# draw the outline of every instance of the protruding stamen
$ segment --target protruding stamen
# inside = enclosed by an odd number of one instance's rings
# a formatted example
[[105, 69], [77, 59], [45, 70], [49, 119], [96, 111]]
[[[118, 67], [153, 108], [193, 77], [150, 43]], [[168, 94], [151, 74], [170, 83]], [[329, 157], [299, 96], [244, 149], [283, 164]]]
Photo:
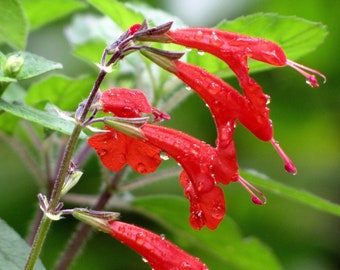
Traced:
[[280, 156], [284, 162], [285, 163], [284, 167], [286, 171], [294, 175], [297, 173], [297, 170], [294, 164], [291, 160], [285, 153], [279, 145], [279, 144], [273, 137], [270, 141], [274, 148]]
[[[238, 179], [238, 180], [243, 187], [249, 192], [252, 197], [253, 204], [254, 203], [260, 205], [266, 204], [267, 200], [267, 199], [263, 193], [258, 189], [251, 184], [243, 178], [240, 175]], [[258, 195], [255, 194], [257, 193]]]
[[169, 120], [171, 119], [170, 115], [167, 114], [163, 112], [156, 108], [153, 108], [152, 112], [155, 117], [153, 121], [154, 122], [160, 122], [164, 120]]
[[[312, 69], [300, 64], [287, 59], [287, 60], [286, 64], [296, 70], [305, 77], [307, 78], [307, 81], [306, 81], [310, 86], [314, 88], [319, 87], [319, 85], [315, 75], [313, 75], [315, 74], [321, 77], [323, 78], [323, 83], [326, 83], [326, 79], [325, 75], [314, 69]], [[311, 74], [305, 71], [308, 71], [314, 74]]]

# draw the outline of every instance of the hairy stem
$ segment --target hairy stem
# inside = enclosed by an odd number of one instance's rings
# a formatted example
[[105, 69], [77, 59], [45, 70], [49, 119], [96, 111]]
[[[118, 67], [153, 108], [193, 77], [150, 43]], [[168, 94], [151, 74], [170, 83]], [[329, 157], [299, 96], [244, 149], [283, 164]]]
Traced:
[[[67, 269], [79, 253], [81, 248], [89, 238], [91, 234], [91, 226], [85, 223], [80, 223], [68, 246], [60, 260], [54, 270], [60, 270]], [[95, 204], [92, 209], [98, 211], [103, 210], [108, 202], [117, 186], [123, 175], [123, 170], [118, 173], [116, 173], [114, 177], [111, 181], [110, 186], [105, 189], [100, 196]]]

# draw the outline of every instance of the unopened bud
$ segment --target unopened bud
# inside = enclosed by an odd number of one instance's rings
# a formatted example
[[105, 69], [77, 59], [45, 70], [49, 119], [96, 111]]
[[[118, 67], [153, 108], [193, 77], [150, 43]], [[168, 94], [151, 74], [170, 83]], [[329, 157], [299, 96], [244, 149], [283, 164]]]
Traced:
[[18, 74], [22, 67], [24, 63], [24, 59], [22, 55], [16, 54], [12, 54], [14, 55], [9, 56], [4, 66], [4, 74], [9, 77], [16, 77], [17, 73]]
[[144, 134], [140, 128], [143, 125], [147, 122], [148, 118], [148, 117], [129, 118], [113, 117], [104, 117], [104, 124], [116, 130], [134, 138], [145, 140], [146, 139]]
[[111, 231], [109, 222], [115, 220], [119, 217], [120, 214], [116, 212], [98, 211], [81, 208], [77, 208], [73, 210], [72, 215], [76, 218], [90, 225], [91, 226], [96, 228], [101, 231], [108, 233], [112, 232]]

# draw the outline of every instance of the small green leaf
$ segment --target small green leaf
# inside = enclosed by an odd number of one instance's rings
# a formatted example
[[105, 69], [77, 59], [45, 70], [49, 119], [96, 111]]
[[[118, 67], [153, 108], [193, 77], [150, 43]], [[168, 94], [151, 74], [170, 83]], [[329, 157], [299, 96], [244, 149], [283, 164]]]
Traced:
[[188, 215], [189, 217], [189, 206], [187, 201], [181, 197], [152, 196], [135, 199], [132, 203], [133, 207], [138, 211], [154, 219], [167, 228], [175, 235], [176, 243], [184, 248], [207, 264], [210, 269], [260, 269], [281, 269], [280, 265], [272, 251], [258, 240], [252, 237], [245, 238], [241, 235], [240, 230], [232, 219], [226, 216], [217, 229], [213, 231], [206, 229], [200, 231], [194, 230], [189, 226]]
[[129, 8], [123, 3], [117, 1], [107, 0], [87, 0], [87, 3], [88, 2], [101, 12], [106, 15], [110, 17], [115, 23], [121, 27], [123, 31], [125, 31], [131, 27], [131, 25], [138, 23], [142, 23], [144, 19], [144, 18], [140, 13], [135, 11], [130, 8]]
[[17, 49], [21, 49], [21, 50], [25, 48], [28, 32], [28, 26], [26, 18], [22, 8], [18, 0], [0, 0], [1, 13], [0, 20], [0, 43], [5, 42]]
[[47, 102], [53, 104], [57, 106], [63, 110], [70, 111], [75, 111], [78, 105], [90, 92], [92, 88], [95, 79], [90, 77], [85, 77], [77, 79], [71, 78], [66, 77], [61, 75], [53, 75], [42, 80], [33, 85], [28, 89], [27, 94], [25, 100], [27, 104], [36, 107], [37, 103], [42, 103], [43, 105]]
[[[25, 241], [21, 238], [19, 234], [10, 227], [0, 218], [0, 263], [1, 269], [12, 270], [20, 270], [24, 269], [30, 250], [30, 248]], [[38, 260], [33, 270], [42, 270], [46, 268], [43, 265], [40, 260]]]
[[46, 0], [37, 0], [33, 1], [29, 0], [22, 0], [22, 4], [27, 16], [31, 29], [35, 29], [42, 26], [59, 19], [78, 10], [82, 9], [86, 7], [86, 5], [78, 1], [71, 0], [65, 1], [48, 1], [48, 8], [46, 8], [46, 4], [47, 4]]
[[7, 54], [7, 58], [11, 55], [15, 54], [24, 58], [24, 62], [22, 67], [19, 73], [17, 74], [16, 79], [19, 80], [28, 79], [56, 69], [61, 69], [62, 65], [59, 63], [45, 59], [46, 58], [31, 53], [25, 52], [15, 52], [8, 55]]
[[[73, 123], [66, 120], [57, 115], [51, 114], [25, 105], [17, 102], [9, 103], [2, 99], [0, 99], [0, 109], [1, 109], [11, 114], [23, 119], [37, 123], [47, 128], [69, 135], [72, 133], [74, 127]], [[82, 133], [81, 138], [86, 138], [86, 135]]]
[[262, 187], [267, 190], [271, 192], [275, 193], [283, 197], [288, 198], [305, 205], [336, 216], [340, 216], [340, 205], [336, 204], [310, 193], [310, 192], [293, 188], [272, 180], [266, 177], [255, 172], [250, 172], [242, 171], [242, 175], [248, 180], [253, 183], [258, 187]]
[[[323, 42], [327, 34], [326, 27], [320, 23], [313, 22], [293, 16], [281, 16], [274, 14], [268, 14], [260, 13], [238, 18], [232, 21], [222, 21], [216, 28], [223, 30], [245, 34], [270, 40], [280, 45], [284, 50], [289, 59], [294, 60], [313, 51], [319, 45]], [[196, 51], [192, 51], [189, 55], [189, 62], [198, 65], [203, 66], [212, 72], [221, 76], [230, 76], [233, 74], [226, 65], [226, 64], [212, 56], [207, 54], [200, 56]], [[273, 66], [257, 61], [249, 60], [249, 64], [251, 72], [274, 68]]]

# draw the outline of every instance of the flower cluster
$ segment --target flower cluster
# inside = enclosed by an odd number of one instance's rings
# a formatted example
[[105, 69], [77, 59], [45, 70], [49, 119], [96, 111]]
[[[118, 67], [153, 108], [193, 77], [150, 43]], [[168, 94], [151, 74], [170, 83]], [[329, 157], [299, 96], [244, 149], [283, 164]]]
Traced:
[[[137, 51], [177, 77], [197, 93], [209, 107], [215, 122], [217, 131], [216, 146], [212, 146], [180, 131], [159, 125], [154, 122], [171, 119], [168, 115], [151, 106], [143, 92], [135, 89], [115, 88], [103, 92], [93, 106], [94, 110], [101, 110], [105, 113], [113, 113], [114, 116], [107, 116], [102, 119], [105, 125], [105, 132], [89, 137], [88, 144], [94, 148], [103, 164], [111, 170], [117, 172], [128, 164], [137, 172], [144, 174], [156, 171], [162, 160], [159, 155], [164, 152], [178, 162], [183, 168], [180, 178], [180, 183], [190, 203], [190, 224], [195, 229], [200, 229], [204, 226], [214, 230], [223, 219], [226, 209], [224, 194], [219, 184], [241, 183], [251, 195], [253, 203], [262, 204], [267, 201], [263, 194], [240, 176], [236, 156], [236, 150], [233, 138], [234, 131], [238, 122], [242, 124], [259, 139], [271, 143], [283, 159], [285, 169], [295, 175], [296, 169], [293, 163], [280, 147], [273, 137], [273, 127], [269, 115], [269, 96], [264, 93], [261, 87], [249, 74], [248, 59], [250, 58], [276, 66], [290, 66], [301, 73], [312, 87], [319, 87], [314, 73], [325, 79], [318, 71], [303, 66], [287, 59], [283, 50], [275, 43], [259, 38], [209, 28], [191, 28], [171, 30], [171, 22], [150, 29], [145, 22], [140, 25], [134, 25], [116, 42], [107, 49], [106, 53], [122, 53], [121, 58], [133, 51]], [[183, 54], [175, 52], [160, 50], [149, 46], [150, 42], [173, 43], [207, 52], [223, 60], [235, 74], [242, 89], [242, 94], [220, 78], [197, 66], [179, 60]], [[125, 239], [125, 230], [135, 233], [135, 227], [114, 221], [111, 225], [111, 234], [131, 246], [135, 246], [137, 240]], [[153, 123], [148, 123], [146, 115], [154, 114]], [[138, 232], [148, 235], [147, 230]]]

